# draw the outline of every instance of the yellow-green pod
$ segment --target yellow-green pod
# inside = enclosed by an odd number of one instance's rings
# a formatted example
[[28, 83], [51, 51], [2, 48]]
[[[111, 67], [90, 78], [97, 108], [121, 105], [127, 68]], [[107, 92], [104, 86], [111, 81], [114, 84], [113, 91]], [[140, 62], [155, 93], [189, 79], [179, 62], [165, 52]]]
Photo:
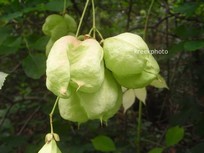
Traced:
[[89, 39], [82, 41], [77, 47], [68, 51], [68, 56], [70, 61], [71, 67], [71, 79], [70, 84], [78, 90], [81, 91], [88, 93], [93, 93], [97, 91], [99, 89], [103, 82], [104, 78], [104, 71], [103, 54], [103, 50], [99, 43], [94, 39]]
[[148, 47], [141, 37], [138, 35], [130, 33], [123, 33], [116, 36], [105, 39], [103, 43], [104, 54], [104, 58], [105, 62], [107, 68], [117, 75], [129, 75], [138, 74], [142, 72], [146, 65], [147, 60], [145, 59], [148, 57], [149, 51]]
[[49, 15], [46, 19], [45, 22], [42, 27], [42, 31], [43, 31], [45, 35], [51, 36], [51, 34], [54, 28], [61, 23], [65, 21], [64, 20], [63, 17], [57, 14], [51, 14], [53, 15]]
[[71, 89], [70, 87], [71, 91], [71, 94], [69, 98], [68, 99], [64, 99], [60, 98], [58, 104], [59, 111], [62, 118], [70, 121], [79, 123], [79, 124], [87, 121], [88, 120], [87, 113], [86, 113], [84, 108], [82, 107], [81, 102], [83, 99], [82, 100], [80, 96], [77, 92], [76, 89]]
[[81, 103], [82, 106], [85, 110], [87, 114], [89, 119], [98, 119], [102, 120], [105, 113], [110, 111], [110, 115], [106, 118], [108, 118], [115, 114], [116, 111], [114, 109], [116, 106], [121, 104], [121, 101], [118, 101], [118, 97], [119, 97], [121, 92], [121, 88], [116, 81], [112, 75], [112, 74], [110, 71], [106, 70], [105, 73], [105, 78], [103, 83], [100, 89], [96, 92], [91, 94], [87, 93], [80, 92], [79, 94], [82, 100]]
[[68, 59], [67, 50], [69, 50], [73, 45], [79, 41], [74, 37], [72, 36], [64, 36], [56, 41], [51, 49], [51, 50], [48, 56], [46, 64], [47, 68], [46, 69], [46, 76], [47, 76], [46, 80], [46, 84], [47, 88], [51, 91], [56, 95], [60, 97], [65, 98], [69, 97], [68, 87], [70, 79], [70, 63]]
[[159, 66], [155, 59], [154, 58], [151, 54], [149, 54], [146, 65], [144, 69], [140, 74], [126, 75], [120, 75], [114, 74], [114, 76], [120, 85], [121, 85], [127, 88], [134, 88], [132, 89], [138, 88], [142, 88], [148, 85], [155, 79], [156, 79], [159, 72], [160, 71]]
[[77, 29], [77, 25], [75, 20], [74, 19], [74, 18], [67, 14], [65, 14], [64, 17], [65, 22], [67, 26], [67, 30], [70, 32], [71, 32], [75, 33]]

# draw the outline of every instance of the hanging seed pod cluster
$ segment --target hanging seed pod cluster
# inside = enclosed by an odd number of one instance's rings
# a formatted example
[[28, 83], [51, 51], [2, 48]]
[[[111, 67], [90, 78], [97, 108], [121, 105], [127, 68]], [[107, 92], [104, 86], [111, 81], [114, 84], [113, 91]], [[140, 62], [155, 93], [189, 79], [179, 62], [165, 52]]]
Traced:
[[156, 61], [150, 53], [148, 47], [141, 37], [135, 34], [129, 33], [123, 33], [119, 35], [105, 39], [101, 45], [96, 39], [88, 38], [84, 40], [80, 40], [74, 36], [63, 36], [54, 43], [47, 58], [47, 66], [46, 73], [47, 77], [46, 82], [47, 88], [57, 96], [60, 97], [58, 105], [60, 114], [62, 118], [75, 122], [82, 123], [88, 120], [98, 119], [102, 121], [106, 121], [118, 111], [122, 103], [122, 86], [128, 88], [133, 89], [142, 88], [148, 86], [151, 82], [157, 78], [159, 71], [159, 67]]

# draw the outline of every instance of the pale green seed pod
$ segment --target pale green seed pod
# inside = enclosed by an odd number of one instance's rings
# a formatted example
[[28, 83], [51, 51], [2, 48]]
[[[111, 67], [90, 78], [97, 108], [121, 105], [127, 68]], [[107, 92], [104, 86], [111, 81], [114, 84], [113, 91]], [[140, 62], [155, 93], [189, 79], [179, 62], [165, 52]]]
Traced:
[[115, 106], [104, 112], [103, 111], [102, 119], [103, 121], [107, 122], [109, 118], [113, 117], [119, 110], [121, 108], [122, 100], [122, 91], [121, 86], [118, 85], [119, 90], [118, 91], [118, 98], [115, 104]]
[[43, 23], [42, 31], [43, 31], [45, 35], [47, 35], [51, 37], [49, 42], [48, 43], [46, 47], [46, 55], [48, 55], [52, 46], [55, 41], [61, 37], [69, 34], [70, 35], [76, 31], [77, 27], [75, 20], [70, 16], [71, 15], [66, 14], [63, 16], [58, 15], [56, 14], [52, 14], [47, 17], [44, 24]]
[[116, 113], [120, 107], [122, 102], [122, 93], [121, 88], [112, 75], [107, 69], [106, 71], [105, 78], [103, 83], [101, 87], [97, 92], [93, 93], [83, 93], [85, 92], [76, 91], [76, 89], [72, 88], [71, 89], [71, 95], [68, 99], [64, 99], [60, 98], [59, 103], [59, 111], [62, 118], [75, 122], [82, 123], [88, 120], [89, 119], [93, 120], [94, 119], [98, 119], [106, 121]]
[[51, 34], [51, 38], [54, 40], [56, 40], [63, 36], [67, 35], [69, 32], [67, 28], [67, 26], [63, 18], [63, 21], [59, 23], [52, 29]]
[[51, 34], [54, 28], [59, 24], [63, 22], [64, 22], [64, 20], [62, 16], [55, 14], [51, 14], [53, 15], [49, 15], [46, 19], [45, 22], [42, 27], [42, 31], [43, 31], [45, 35], [51, 36]]
[[122, 93], [121, 88], [116, 81], [112, 75], [110, 71], [106, 70], [105, 73], [105, 78], [103, 83], [101, 87], [97, 92], [90, 94], [85, 93], [81, 92], [79, 93], [82, 99], [81, 104], [84, 108], [87, 113], [88, 118], [91, 119], [99, 119], [102, 121], [104, 117], [104, 115], [108, 112], [110, 112], [109, 115], [106, 115], [106, 120], [114, 115], [116, 111], [120, 106], [122, 102], [118, 97], [120, 97]]
[[46, 144], [42, 147], [38, 153], [61, 153], [61, 152], [58, 147], [56, 141], [53, 139], [49, 140], [51, 141], [46, 142]]
[[75, 19], [70, 16], [71, 15], [65, 14], [64, 17], [65, 22], [67, 26], [67, 30], [70, 32], [71, 32], [75, 33], [77, 29], [77, 25], [75, 20], [73, 20]]
[[157, 76], [160, 70], [158, 64], [154, 58], [150, 53], [148, 59], [147, 57], [147, 62], [145, 67], [141, 74], [125, 75], [118, 75], [114, 74], [114, 76], [119, 83], [120, 84], [125, 87], [128, 88], [134, 88], [132, 89], [138, 88], [142, 88], [150, 84]]
[[129, 75], [138, 74], [142, 72], [146, 65], [147, 60], [146, 59], [148, 56], [149, 51], [148, 47], [141, 37], [135, 34], [129, 33], [123, 33], [116, 36], [105, 39], [103, 43], [104, 55], [105, 63], [107, 68], [117, 75]]
[[68, 51], [68, 56], [70, 61], [71, 67], [71, 79], [70, 84], [78, 90], [81, 91], [88, 93], [92, 93], [97, 91], [100, 87], [101, 86], [104, 79], [104, 71], [103, 54], [103, 50], [99, 43], [94, 39], [89, 39], [82, 41], [76, 48], [69, 50]]
[[64, 36], [55, 42], [48, 56], [47, 61], [46, 75], [47, 75], [46, 81], [46, 85], [48, 89], [54, 93], [55, 95], [60, 97], [65, 98], [69, 97], [68, 87], [70, 79], [70, 64], [68, 59], [67, 50], [71, 49], [71, 47], [72, 47], [78, 43], [78, 41], [75, 37], [69, 36]]
[[46, 55], [47, 57], [49, 53], [55, 41], [55, 39], [54, 41], [51, 37], [46, 46]]
[[71, 95], [68, 99], [64, 99], [60, 98], [58, 104], [60, 114], [63, 119], [68, 120], [74, 122], [82, 123], [87, 121], [88, 119], [87, 114], [84, 108], [82, 107], [81, 102], [82, 100], [79, 94], [75, 92], [77, 90], [70, 87], [71, 91]]

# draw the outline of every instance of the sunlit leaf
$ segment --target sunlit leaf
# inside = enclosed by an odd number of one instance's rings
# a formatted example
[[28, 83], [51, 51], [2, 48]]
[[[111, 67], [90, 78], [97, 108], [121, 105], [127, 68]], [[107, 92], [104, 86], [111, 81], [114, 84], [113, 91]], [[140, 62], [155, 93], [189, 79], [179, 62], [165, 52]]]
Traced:
[[178, 144], [180, 140], [181, 141], [183, 139], [184, 135], [184, 128], [178, 126], [174, 126], [176, 127], [169, 128], [167, 131], [165, 138], [166, 144], [168, 147], [171, 146]]
[[135, 95], [137, 98], [145, 104], [145, 102], [147, 94], [146, 88], [145, 87], [143, 88], [134, 89]]
[[115, 145], [111, 138], [107, 137], [108, 136], [104, 136], [100, 135], [102, 136], [98, 136], [91, 140], [93, 145], [95, 149], [99, 151], [106, 152], [115, 151], [116, 149]]
[[135, 100], [135, 93], [133, 89], [130, 89], [126, 91], [123, 95], [123, 100], [124, 114], [127, 110], [128, 109], [134, 104]]
[[153, 80], [150, 85], [155, 87], [158, 88], [165, 88], [169, 89], [164, 78], [160, 75], [158, 75], [157, 79]]
[[8, 74], [4, 73], [5, 72], [0, 72], [0, 89], [1, 89]]

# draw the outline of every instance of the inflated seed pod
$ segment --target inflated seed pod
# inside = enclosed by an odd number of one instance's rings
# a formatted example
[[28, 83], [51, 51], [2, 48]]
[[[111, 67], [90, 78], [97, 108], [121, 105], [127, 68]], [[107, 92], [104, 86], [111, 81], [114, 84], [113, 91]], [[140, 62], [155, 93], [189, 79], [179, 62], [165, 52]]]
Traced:
[[58, 104], [59, 111], [62, 118], [66, 120], [68, 120], [74, 122], [82, 123], [87, 121], [88, 119], [87, 114], [81, 104], [82, 99], [81, 98], [79, 94], [76, 90], [72, 88], [71, 91], [71, 95], [68, 99], [64, 99], [60, 98]]
[[103, 54], [103, 50], [99, 43], [94, 39], [89, 39], [82, 41], [76, 48], [69, 50], [68, 51], [68, 55], [71, 66], [71, 71], [70, 69], [71, 75], [71, 79], [70, 84], [78, 90], [81, 91], [88, 93], [92, 93], [97, 91], [100, 87], [101, 86], [104, 79], [104, 71]]
[[61, 153], [61, 152], [58, 147], [56, 141], [53, 139], [49, 140], [51, 141], [46, 142], [46, 144], [42, 147], [38, 153]]
[[80, 91], [76, 91], [76, 88], [74, 88], [70, 86], [71, 92], [70, 90], [71, 94], [68, 99], [64, 99], [60, 98], [58, 103], [59, 107], [59, 111], [62, 118], [75, 122], [81, 123], [85, 122], [89, 119], [98, 119], [106, 121], [116, 113], [120, 107], [122, 102], [122, 93], [121, 88], [112, 75], [107, 69], [106, 71], [105, 79], [101, 87], [97, 92], [93, 93], [85, 93]]
[[67, 28], [67, 26], [64, 20], [64, 18], [62, 22], [61, 22], [52, 29], [51, 34], [51, 38], [54, 40], [56, 40], [63, 36], [67, 35], [69, 32]]
[[120, 97], [122, 93], [121, 88], [112, 75], [112, 74], [110, 71], [106, 70], [105, 73], [105, 78], [103, 83], [101, 87], [97, 92], [90, 94], [81, 92], [79, 93], [82, 100], [81, 103], [82, 106], [85, 110], [89, 119], [100, 119], [101, 121], [103, 120], [103, 116], [108, 112], [110, 112], [105, 118], [106, 120], [114, 115], [119, 108], [122, 102], [122, 100], [117, 97]]
[[123, 33], [116, 36], [105, 39], [103, 43], [104, 54], [104, 58], [105, 62], [107, 68], [117, 75], [129, 75], [138, 74], [142, 72], [146, 65], [147, 60], [145, 59], [148, 57], [149, 51], [148, 47], [141, 37], [135, 34], [129, 33]]
[[117, 85], [119, 86], [118, 94], [118, 98], [115, 104], [115, 106], [104, 112], [103, 112], [102, 116], [102, 120], [106, 122], [107, 122], [109, 118], [113, 117], [119, 110], [121, 108], [122, 100], [122, 91], [121, 86]]
[[77, 25], [75, 19], [74, 21], [74, 17], [73, 19], [70, 15], [66, 14], [64, 16], [65, 22], [67, 26], [67, 30], [71, 33], [71, 32], [75, 33], [77, 28]]
[[76, 22], [75, 21], [70, 15], [66, 14], [63, 16], [58, 15], [56, 14], [52, 14], [47, 17], [44, 24], [43, 23], [42, 31], [43, 31], [45, 35], [47, 35], [51, 37], [46, 47], [46, 55], [48, 55], [51, 48], [54, 42], [61, 37], [66, 35], [71, 34], [75, 32], [77, 28]]
[[69, 97], [68, 87], [70, 79], [70, 63], [68, 59], [67, 51], [79, 43], [77, 39], [75, 37], [71, 36], [64, 36], [56, 41], [51, 49], [51, 50], [48, 56], [46, 64], [47, 64], [46, 73], [47, 77], [46, 80], [46, 84], [47, 88], [51, 91], [56, 95], [60, 97], [65, 98]]
[[42, 31], [43, 31], [45, 35], [51, 36], [53, 34], [51, 34], [54, 28], [61, 23], [65, 22], [64, 21], [63, 17], [59, 15], [55, 14], [51, 14], [53, 15], [49, 15], [46, 19], [44, 25], [43, 23]]
[[118, 75], [114, 74], [114, 76], [119, 83], [120, 84], [125, 87], [128, 88], [141, 88], [146, 86], [150, 84], [157, 76], [159, 72], [159, 66], [154, 58], [151, 54], [149, 54], [146, 65], [144, 69], [140, 74], [126, 75]]
[[51, 38], [50, 38], [46, 46], [46, 55], [48, 56], [49, 53], [55, 41], [56, 40], [54, 40]]

